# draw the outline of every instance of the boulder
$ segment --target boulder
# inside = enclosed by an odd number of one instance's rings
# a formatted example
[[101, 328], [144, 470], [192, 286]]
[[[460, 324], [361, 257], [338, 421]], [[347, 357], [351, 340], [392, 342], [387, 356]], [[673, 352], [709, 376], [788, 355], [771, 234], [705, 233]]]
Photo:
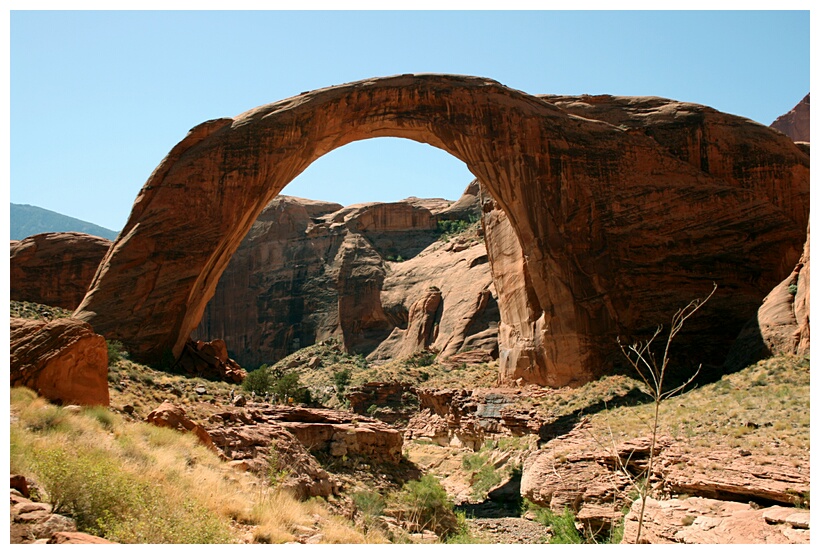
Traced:
[[53, 320], [49, 322], [10, 318], [10, 386], [27, 386], [45, 398], [62, 404], [95, 405], [109, 406], [108, 376], [108, 352], [105, 339], [94, 332], [90, 325], [82, 321], [66, 318]]
[[188, 340], [181, 356], [176, 365], [190, 376], [221, 380], [233, 383], [241, 383], [248, 374], [236, 361], [228, 357], [226, 343], [220, 339], [215, 339], [211, 341], [198, 341]]
[[164, 427], [173, 429], [183, 432], [190, 432], [194, 434], [201, 444], [213, 450], [216, 450], [212, 439], [205, 428], [189, 419], [185, 414], [185, 410], [180, 406], [175, 405], [169, 402], [164, 402], [158, 407], [146, 416], [145, 421], [159, 427]]
[[103, 238], [76, 232], [59, 232], [38, 234], [19, 241], [12, 241], [9, 275], [10, 285], [10, 298], [14, 300], [27, 301], [74, 310], [83, 299], [101, 261], [113, 242]]

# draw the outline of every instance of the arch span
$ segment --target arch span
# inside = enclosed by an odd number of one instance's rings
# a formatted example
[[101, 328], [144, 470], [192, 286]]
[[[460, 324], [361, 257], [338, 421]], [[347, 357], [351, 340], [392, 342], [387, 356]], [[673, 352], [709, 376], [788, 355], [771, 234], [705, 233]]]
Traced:
[[[808, 171], [786, 179], [772, 192], [721, 180], [664, 149], [645, 132], [573, 115], [551, 103], [484, 78], [444, 75], [403, 75], [373, 79], [317, 90], [250, 110], [236, 117], [211, 120], [192, 129], [155, 170], [138, 195], [127, 224], [101, 264], [88, 293], [75, 314], [108, 337], [122, 340], [136, 359], [154, 363], [171, 354], [178, 356], [191, 331], [195, 328], [231, 256], [264, 206], [313, 161], [334, 149], [357, 140], [385, 136], [405, 138], [432, 145], [458, 157], [483, 184], [506, 217], [526, 265], [526, 300], [518, 314], [520, 328], [505, 340], [524, 343], [527, 363], [545, 373], [568, 376], [553, 383], [583, 382], [610, 365], [615, 335], [630, 330], [635, 321], [650, 319], [670, 306], [682, 305], [724, 277], [739, 285], [732, 290], [747, 304], [797, 258], [805, 235], [808, 207], [796, 206], [801, 194], [808, 195]], [[674, 288], [653, 282], [666, 268], [673, 276]], [[714, 267], [716, 247], [728, 253], [726, 268]], [[762, 258], [757, 252], [766, 247], [779, 247], [781, 254]], [[704, 237], [716, 242], [707, 249], [697, 248]], [[756, 255], [752, 268], [745, 257]]]

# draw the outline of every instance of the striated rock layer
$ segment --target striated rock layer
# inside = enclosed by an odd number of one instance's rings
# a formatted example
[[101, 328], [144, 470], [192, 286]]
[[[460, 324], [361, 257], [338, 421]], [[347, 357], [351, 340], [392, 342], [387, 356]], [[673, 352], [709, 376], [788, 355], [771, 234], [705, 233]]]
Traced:
[[[508, 217], [528, 266], [531, 320], [507, 323], [524, 326], [539, 320], [539, 375], [601, 374], [620, 359], [615, 336], [631, 337], [668, 319], [671, 313], [719, 284], [718, 294], [678, 340], [682, 348], [697, 345], [698, 358], [723, 359], [727, 346], [758, 307], [762, 297], [791, 270], [801, 253], [808, 222], [809, 158], [788, 137], [756, 123], [701, 106], [656, 98], [568, 97], [537, 98], [484, 78], [442, 75], [403, 75], [366, 80], [315, 91], [197, 126], [161, 162], [138, 195], [127, 224], [105, 258], [76, 315], [110, 338], [122, 340], [136, 359], [155, 363], [170, 354], [178, 358], [234, 252], [263, 209], [286, 185], [317, 158], [352, 141], [383, 136], [407, 138], [439, 147], [463, 161]], [[209, 214], [208, 225], [198, 225], [202, 212]]]
[[29, 301], [72, 310], [77, 308], [85, 295], [101, 261], [112, 243], [106, 239], [81, 233], [69, 232], [38, 234], [19, 241], [12, 241], [10, 251], [10, 298], [14, 300]]

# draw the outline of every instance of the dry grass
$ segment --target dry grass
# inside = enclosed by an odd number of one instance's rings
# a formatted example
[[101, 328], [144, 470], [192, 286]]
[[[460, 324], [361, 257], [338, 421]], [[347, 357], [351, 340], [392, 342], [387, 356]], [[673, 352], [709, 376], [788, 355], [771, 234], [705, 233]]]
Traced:
[[209, 450], [199, 445], [193, 436], [127, 419], [104, 408], [86, 408], [76, 411], [53, 406], [27, 389], [11, 389], [10, 471], [34, 477], [44, 488], [48, 500], [76, 518], [82, 529], [120, 542], [153, 543], [209, 543], [254, 541], [272, 543], [288, 542], [312, 533], [321, 536], [322, 542], [383, 542], [383, 537], [358, 531], [351, 522], [331, 515], [322, 501], [299, 502], [282, 491], [270, 488], [250, 474], [234, 471]]
[[[693, 448], [742, 447], [755, 450], [762, 454], [778, 454], [785, 457], [808, 458], [810, 443], [810, 375], [809, 358], [794, 356], [780, 356], [761, 361], [739, 372], [725, 376], [720, 380], [669, 399], [662, 407], [660, 433], [681, 439]], [[597, 414], [590, 418], [595, 427], [611, 429], [616, 437], [626, 439], [647, 435], [651, 430], [652, 406], [647, 404], [633, 407], [621, 407]]]

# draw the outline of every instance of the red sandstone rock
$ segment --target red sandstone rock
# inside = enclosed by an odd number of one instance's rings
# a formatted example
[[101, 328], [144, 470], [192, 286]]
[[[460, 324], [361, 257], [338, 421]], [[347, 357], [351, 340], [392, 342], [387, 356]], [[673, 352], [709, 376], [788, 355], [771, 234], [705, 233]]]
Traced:
[[[692, 497], [663, 500], [647, 499], [640, 542], [645, 543], [731, 544], [808, 544], [811, 538], [808, 529], [808, 511], [782, 507], [756, 508], [744, 503]], [[634, 543], [636, 538], [641, 501], [637, 500], [626, 516], [622, 543]]]
[[10, 298], [14, 300], [29, 301], [73, 310], [79, 305], [92, 281], [98, 267], [112, 243], [107, 239], [75, 232], [38, 234], [19, 241], [11, 241], [10, 280]]
[[164, 427], [173, 429], [184, 432], [192, 432], [203, 445], [215, 451], [215, 446], [208, 432], [200, 425], [186, 417], [184, 409], [169, 402], [165, 402], [147, 415], [145, 421], [159, 427]]
[[[277, 423], [266, 419], [253, 410], [251, 420], [244, 424], [217, 425], [210, 428], [210, 434], [215, 444], [227, 458], [243, 465], [246, 469], [269, 479], [272, 471], [282, 473], [280, 485], [294, 493], [297, 497], [302, 499], [315, 496], [327, 496], [338, 493], [340, 485], [324, 470], [307, 450], [292, 434]], [[225, 422], [224, 414], [212, 419], [217, 423]], [[226, 419], [231, 422], [230, 414]]]
[[[789, 138], [767, 127], [701, 106], [653, 98], [608, 98], [580, 103], [599, 106], [600, 117], [572, 100], [562, 104], [524, 94], [487, 79], [440, 75], [401, 75], [352, 83], [320, 90], [196, 126], [162, 161], [139, 194], [125, 227], [106, 257], [76, 315], [110, 338], [121, 340], [136, 360], [159, 361], [166, 351], [179, 357], [234, 251], [268, 202], [315, 159], [351, 141], [390, 135], [428, 143], [460, 158], [493, 196], [513, 226], [530, 273], [532, 321], [542, 319], [543, 349], [537, 360], [547, 374], [599, 374], [608, 370], [619, 354], [615, 338], [622, 335], [626, 341], [661, 322], [692, 299], [706, 295], [715, 281], [719, 291], [677, 342], [683, 348], [697, 344], [697, 360], [723, 358], [728, 345], [757, 308], [762, 297], [791, 270], [800, 255], [808, 222], [809, 159]], [[202, 213], [210, 214], [208, 226], [194, 225]]]
[[107, 406], [109, 402], [107, 375], [108, 371], [108, 354], [105, 339], [95, 333], [87, 323], [73, 319], [58, 319], [47, 322], [10, 318], [10, 386], [26, 386], [48, 399], [62, 404], [99, 405]]
[[247, 375], [246, 371], [237, 364], [234, 360], [229, 358], [227, 352], [227, 347], [224, 341], [220, 339], [215, 339], [209, 342], [201, 341], [188, 341], [178, 362], [178, 366], [189, 375], [212, 379], [218, 379], [235, 383], [241, 383]]
[[787, 113], [778, 117], [771, 125], [771, 127], [783, 133], [796, 142], [810, 142], [810, 94], [807, 94], [794, 108]]
[[57, 532], [48, 540], [48, 544], [117, 544], [100, 537], [81, 532]]

